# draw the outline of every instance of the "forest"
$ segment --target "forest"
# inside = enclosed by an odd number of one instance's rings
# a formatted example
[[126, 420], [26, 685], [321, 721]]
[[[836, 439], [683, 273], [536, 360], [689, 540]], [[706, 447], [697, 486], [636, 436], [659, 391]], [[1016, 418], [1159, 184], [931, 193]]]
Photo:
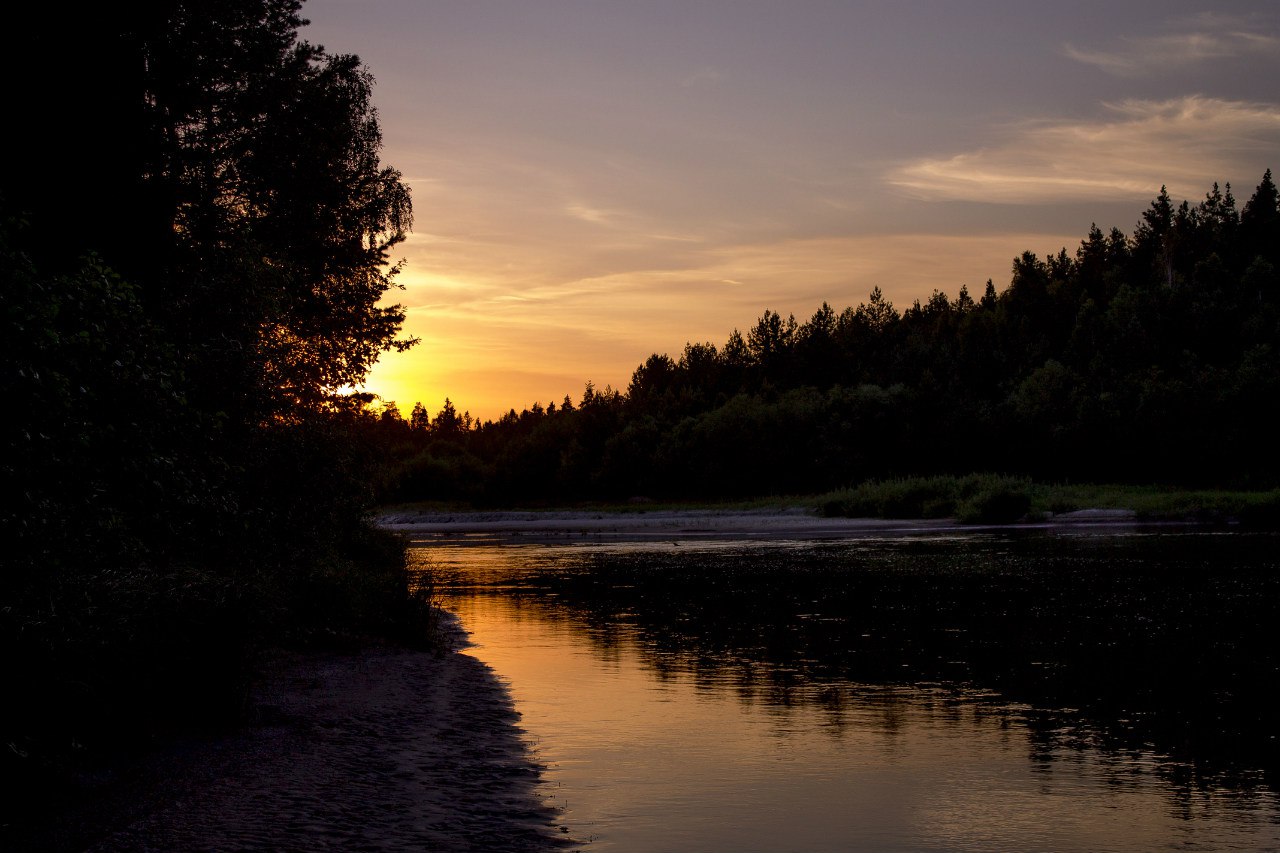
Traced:
[[1269, 169], [1241, 209], [1228, 186], [1213, 185], [1200, 202], [1175, 202], [1163, 187], [1130, 233], [1093, 226], [1077, 247], [1043, 259], [1028, 251], [1014, 258], [1008, 286], [934, 294], [900, 311], [877, 288], [857, 308], [821, 304], [805, 322], [767, 310], [745, 334], [735, 330], [722, 345], [691, 341], [677, 357], [654, 353], [636, 368], [626, 389], [586, 387], [580, 399], [534, 404], [481, 424], [447, 400], [434, 417], [418, 402], [406, 420], [393, 404], [366, 418], [392, 465], [384, 474], [383, 493], [398, 500], [454, 500], [489, 505], [644, 499], [725, 499], [822, 493], [870, 480], [992, 471], [1046, 481], [1129, 483], [1259, 490], [1280, 485], [1273, 435], [1280, 411], [1280, 224], [1275, 183]]

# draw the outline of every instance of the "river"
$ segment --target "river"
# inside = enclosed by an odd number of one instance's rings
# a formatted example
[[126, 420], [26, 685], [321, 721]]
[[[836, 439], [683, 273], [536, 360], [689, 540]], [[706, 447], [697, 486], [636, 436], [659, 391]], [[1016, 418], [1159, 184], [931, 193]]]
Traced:
[[424, 539], [410, 551], [415, 566], [433, 579], [437, 594], [471, 634], [474, 653], [506, 682], [544, 775], [544, 791], [574, 838], [599, 851], [977, 851], [1280, 850], [1276, 723], [1270, 692], [1279, 681], [1280, 582], [1274, 536], [1156, 529], [1126, 533], [956, 533], [819, 542], [725, 540], [515, 545]]

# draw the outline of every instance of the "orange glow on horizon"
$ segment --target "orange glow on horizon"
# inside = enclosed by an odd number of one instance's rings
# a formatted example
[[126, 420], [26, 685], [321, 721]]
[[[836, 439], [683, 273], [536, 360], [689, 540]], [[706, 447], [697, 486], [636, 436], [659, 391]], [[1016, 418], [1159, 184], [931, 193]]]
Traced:
[[636, 367], [655, 351], [677, 358], [688, 341], [723, 344], [735, 327], [745, 333], [766, 309], [793, 314], [802, 323], [826, 300], [837, 310], [862, 303], [877, 285], [901, 311], [939, 289], [953, 298], [964, 284], [976, 299], [989, 277], [1003, 290], [1013, 258], [1027, 247], [1043, 255], [1065, 248], [1073, 253], [1081, 236], [1019, 233], [982, 236], [926, 235], [863, 236], [784, 241], [755, 245], [705, 249], [693, 264], [571, 278], [546, 275], [540, 280], [523, 279], [505, 270], [488, 268], [476, 257], [433, 258], [434, 241], [411, 238], [402, 290], [391, 295], [409, 308], [404, 332], [422, 340], [405, 354], [384, 353], [363, 387], [407, 413], [420, 401], [434, 414], [445, 400], [483, 420], [495, 420], [509, 410], [561, 401], [566, 394], [578, 402], [586, 382], [625, 390]]

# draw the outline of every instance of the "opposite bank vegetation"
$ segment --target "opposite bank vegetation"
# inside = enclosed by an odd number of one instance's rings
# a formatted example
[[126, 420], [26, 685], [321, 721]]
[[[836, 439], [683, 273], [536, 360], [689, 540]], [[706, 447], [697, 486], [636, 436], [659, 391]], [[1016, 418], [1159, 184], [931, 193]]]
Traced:
[[[900, 312], [876, 289], [865, 303], [837, 311], [824, 302], [805, 323], [767, 310], [745, 335], [735, 330], [723, 345], [691, 342], [677, 358], [655, 353], [636, 369], [625, 391], [587, 386], [581, 397], [510, 411], [496, 421], [477, 422], [448, 402], [433, 417], [418, 403], [406, 419], [392, 403], [367, 424], [388, 465], [381, 488], [390, 499], [458, 501], [482, 506], [567, 504], [580, 501], [737, 500], [764, 495], [812, 494], [879, 480], [878, 491], [916, 491], [921, 478], [986, 471], [1040, 483], [1104, 483], [1201, 490], [1204, 517], [1250, 515], [1270, 498], [1213, 496], [1214, 489], [1261, 493], [1280, 485], [1280, 457], [1273, 437], [1280, 418], [1280, 223], [1276, 187], [1269, 169], [1241, 210], [1228, 186], [1214, 184], [1199, 203], [1175, 202], [1162, 189], [1130, 234], [1092, 227], [1076, 249], [1043, 259], [1027, 252], [1013, 260], [1011, 282], [999, 292], [991, 281], [976, 299], [965, 287], [953, 298], [941, 292]], [[925, 501], [911, 512], [972, 514], [976, 492], [1027, 491], [1021, 486], [965, 483], [959, 493]], [[897, 512], [894, 499], [867, 503], [857, 489], [836, 501], [853, 513]], [[1179, 511], [1166, 497], [1164, 511], [1144, 497], [1139, 510], [1168, 515]], [[1008, 517], [1025, 499], [995, 514]]]

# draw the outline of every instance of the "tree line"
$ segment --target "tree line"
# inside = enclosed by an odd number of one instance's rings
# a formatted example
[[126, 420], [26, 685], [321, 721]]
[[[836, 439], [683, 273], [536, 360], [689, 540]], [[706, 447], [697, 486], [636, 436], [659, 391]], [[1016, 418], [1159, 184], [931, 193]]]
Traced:
[[400, 499], [461, 499], [493, 504], [629, 498], [728, 498], [825, 491], [876, 478], [989, 470], [1061, 481], [1126, 482], [1252, 488], [1276, 486], [1280, 477], [1272, 442], [1280, 406], [1280, 226], [1276, 187], [1269, 169], [1241, 209], [1228, 186], [1214, 185], [1199, 203], [1175, 202], [1163, 187], [1130, 233], [1092, 226], [1075, 250], [1042, 258], [1028, 251], [1015, 258], [1007, 287], [934, 294], [899, 311], [877, 287], [862, 304], [838, 310], [824, 302], [805, 322], [767, 310], [745, 334], [735, 330], [722, 345], [690, 342], [678, 356], [652, 354], [636, 369], [625, 390], [587, 388], [580, 400], [531, 406], [479, 424], [447, 403], [434, 418], [418, 403], [407, 421], [392, 406], [370, 422], [393, 465], [386, 473], [385, 494]]

